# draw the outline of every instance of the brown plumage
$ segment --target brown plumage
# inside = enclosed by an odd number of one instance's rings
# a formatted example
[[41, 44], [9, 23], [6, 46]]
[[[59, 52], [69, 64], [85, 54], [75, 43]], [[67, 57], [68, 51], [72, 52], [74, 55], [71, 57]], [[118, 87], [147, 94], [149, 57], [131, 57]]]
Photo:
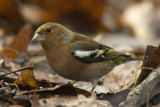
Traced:
[[49, 22], [41, 26], [36, 30], [35, 35], [32, 40], [33, 41], [40, 41], [41, 44], [44, 50], [45, 55], [49, 64], [53, 69], [53, 70], [61, 76], [69, 79], [81, 81], [93, 81], [98, 79], [106, 74], [112, 70], [114, 66], [131, 60], [138, 60], [135, 58], [130, 57], [132, 56], [127, 55], [117, 52], [113, 49], [107, 46], [100, 44], [93, 40], [81, 34], [75, 33], [69, 30], [63, 26], [59, 24]]

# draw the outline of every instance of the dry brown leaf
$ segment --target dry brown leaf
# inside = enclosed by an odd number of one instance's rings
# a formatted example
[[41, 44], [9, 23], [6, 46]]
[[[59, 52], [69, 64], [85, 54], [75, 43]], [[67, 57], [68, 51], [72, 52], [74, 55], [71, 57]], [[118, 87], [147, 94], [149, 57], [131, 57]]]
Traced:
[[[148, 75], [152, 72], [152, 70], [148, 68], [155, 68], [154, 69], [160, 65], [160, 44], [159, 47], [155, 47], [150, 45], [148, 45], [146, 50], [145, 57], [143, 63], [142, 68], [144, 67], [144, 69], [142, 69], [140, 76], [139, 77], [137, 81], [138, 81], [137, 84], [138, 85], [145, 79], [149, 76]], [[146, 66], [147, 68], [145, 69]]]
[[0, 51], [0, 58], [4, 60], [5, 63], [8, 63], [13, 61], [18, 57], [18, 53], [15, 49], [7, 48], [2, 48], [1, 46]]
[[32, 70], [25, 70], [23, 71], [22, 71], [20, 76], [16, 81], [15, 79], [14, 84], [25, 86], [27, 87], [28, 86], [32, 88], [33, 86], [34, 88], [38, 87], [37, 80], [35, 78], [34, 74]]
[[19, 52], [24, 53], [22, 52], [26, 52], [28, 44], [30, 39], [31, 31], [32, 26], [30, 24], [26, 24], [26, 26], [25, 24], [19, 32], [18, 35], [14, 38], [13, 42], [9, 45], [10, 48], [14, 48], [15, 49]]

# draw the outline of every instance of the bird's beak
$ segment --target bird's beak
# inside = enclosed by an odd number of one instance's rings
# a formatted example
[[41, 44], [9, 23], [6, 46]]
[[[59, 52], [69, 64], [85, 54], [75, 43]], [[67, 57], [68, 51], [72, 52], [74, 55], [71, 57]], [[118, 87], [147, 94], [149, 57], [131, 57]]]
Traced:
[[35, 42], [45, 40], [45, 37], [43, 35], [36, 33], [38, 34], [35, 34], [31, 41], [31, 42]]

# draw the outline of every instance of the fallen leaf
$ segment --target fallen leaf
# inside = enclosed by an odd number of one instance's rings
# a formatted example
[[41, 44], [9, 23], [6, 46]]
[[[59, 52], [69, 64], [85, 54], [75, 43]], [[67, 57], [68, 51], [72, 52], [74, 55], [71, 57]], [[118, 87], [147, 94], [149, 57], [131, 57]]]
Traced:
[[9, 63], [13, 61], [18, 57], [18, 53], [15, 49], [7, 48], [2, 48], [1, 46], [0, 51], [0, 59], [3, 59], [5, 63]]
[[[155, 96], [159, 95], [160, 91], [159, 88], [160, 90], [160, 75], [156, 76], [151, 76], [154, 78], [143, 86], [141, 87], [143, 87], [139, 97], [139, 102], [138, 100], [139, 105], [147, 104], [146, 103], [147, 100], [152, 103], [152, 107], [153, 106], [155, 105], [155, 101], [153, 100], [157, 99], [155, 100], [160, 101], [160, 100], [158, 97], [156, 98], [153, 97], [157, 97]], [[157, 74], [159, 74], [160, 68], [160, 67], [156, 69], [155, 72], [157, 72]], [[152, 72], [147, 79], [154, 73]], [[149, 98], [146, 96], [149, 95]], [[160, 102], [156, 102], [158, 103]]]
[[[18, 70], [15, 70], [18, 71], [22, 71], [20, 75], [14, 82], [14, 84], [18, 85], [20, 90], [25, 90], [38, 89], [49, 88], [54, 87], [58, 84], [57, 83], [53, 83], [45, 80], [39, 80], [35, 79], [35, 77], [31, 66], [31, 70], [30, 67], [24, 68], [26, 67], [22, 68]], [[15, 71], [11, 71], [14, 72], [15, 72]]]
[[[150, 107], [154, 106], [155, 104], [159, 103], [160, 99], [159, 101], [160, 85], [160, 67], [158, 67], [152, 72], [151, 72], [147, 78], [143, 81], [133, 90], [130, 91], [125, 101], [120, 104], [119, 106], [122, 107], [130, 107], [132, 104], [132, 107], [146, 107], [146, 103], [148, 103], [147, 100], [149, 101]], [[148, 97], [149, 94], [149, 99]]]
[[61, 85], [56, 85], [53, 87], [49, 88], [45, 88], [34, 90], [29, 91], [25, 93], [23, 93], [25, 92], [21, 93], [21, 95], [32, 94], [36, 93], [38, 95], [42, 95], [43, 99], [44, 97], [48, 98], [56, 96], [54, 95], [65, 96], [77, 96], [79, 94], [84, 95], [88, 97], [89, 96], [91, 96], [91, 93], [83, 89], [75, 88], [72, 84], [68, 83], [69, 84]]
[[30, 24], [26, 24], [26, 26], [25, 24], [19, 32], [18, 35], [14, 38], [13, 42], [9, 45], [10, 48], [14, 48], [15, 49], [19, 52], [21, 53], [26, 52], [28, 44], [30, 40], [31, 31], [32, 27]]
[[140, 84], [143, 80], [147, 78], [148, 76], [152, 71], [152, 69], [153, 69], [159, 66], [160, 64], [160, 44], [159, 47], [156, 47], [148, 45], [146, 51], [143, 63], [141, 67], [142, 67], [141, 73], [137, 81], [137, 85], [136, 86]]
[[100, 100], [108, 101], [115, 107], [119, 106], [117, 105], [124, 101], [127, 97], [127, 96], [130, 91], [129, 89], [125, 89], [125, 90], [115, 93], [111, 93], [99, 94], [97, 95], [97, 99]]
[[39, 87], [37, 83], [37, 79], [36, 81], [34, 74], [32, 70], [25, 70], [23, 71], [22, 71], [20, 76], [16, 81], [15, 79], [14, 84], [19, 85], [21, 85], [25, 87], [32, 88], [38, 88]]

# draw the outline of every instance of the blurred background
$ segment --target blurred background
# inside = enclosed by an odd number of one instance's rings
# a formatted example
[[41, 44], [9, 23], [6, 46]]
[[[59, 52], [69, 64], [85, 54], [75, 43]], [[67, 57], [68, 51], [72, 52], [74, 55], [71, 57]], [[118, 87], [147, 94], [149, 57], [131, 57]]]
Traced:
[[[156, 41], [151, 40], [156, 40], [160, 38], [160, 1], [158, 0], [113, 0], [66, 0], [19, 0], [0, 0], [0, 37], [4, 37], [6, 35], [14, 35], [26, 24], [30, 24], [32, 27], [31, 38], [33, 35], [33, 31], [39, 26], [44, 23], [49, 22], [54, 22], [59, 23], [76, 32], [82, 33], [91, 36], [99, 36], [95, 39], [99, 41], [102, 40], [102, 36], [111, 34], [110, 36], [116, 34], [120, 37], [126, 35], [140, 40], [149, 42], [152, 41], [151, 44]], [[99, 35], [97, 34], [103, 34], [104, 35]]]
[[107, 33], [122, 33], [122, 32], [131, 36], [135, 36], [135, 37], [140, 39], [147, 40], [154, 39], [158, 37], [160, 33], [160, 1], [158, 0], [118, 0], [120, 1], [114, 0], [66, 0], [11, 0], [0, 0], [0, 36], [17, 33], [24, 24], [28, 23], [32, 25], [34, 30], [39, 26], [44, 23], [49, 22], [54, 22], [59, 23], [73, 30], [74, 31], [90, 35], [100, 33], [102, 32]]
[[[135, 55], [144, 55], [145, 51], [147, 45], [151, 45], [158, 46], [160, 43], [160, 0], [0, 0], [0, 44], [1, 48], [8, 47], [14, 49], [19, 53], [18, 58], [14, 63], [15, 64], [13, 68], [15, 68], [15, 65], [23, 66], [31, 63], [35, 63], [41, 71], [50, 71], [49, 66], [44, 64], [45, 60], [42, 50], [39, 44], [37, 45], [29, 42], [33, 36], [36, 29], [41, 25], [47, 22], [52, 22], [59, 23], [65, 26], [73, 31], [84, 34], [90, 37], [99, 42], [112, 47], [119, 51], [129, 53]], [[108, 86], [114, 87], [114, 89], [121, 90], [125, 85], [129, 86], [130, 78], [134, 83], [134, 73], [140, 63], [130, 63], [130, 66], [126, 65], [123, 65], [113, 71], [117, 72], [109, 75], [114, 78], [106, 79], [105, 83], [109, 82]], [[113, 83], [118, 82], [116, 85], [111, 83], [111, 80]], [[40, 78], [39, 73], [36, 76]], [[117, 73], [121, 73], [120, 77]], [[118, 80], [113, 79], [116, 77]], [[124, 68], [128, 68], [125, 71]], [[135, 64], [137, 66], [132, 66]], [[48, 79], [48, 77], [45, 78]]]

